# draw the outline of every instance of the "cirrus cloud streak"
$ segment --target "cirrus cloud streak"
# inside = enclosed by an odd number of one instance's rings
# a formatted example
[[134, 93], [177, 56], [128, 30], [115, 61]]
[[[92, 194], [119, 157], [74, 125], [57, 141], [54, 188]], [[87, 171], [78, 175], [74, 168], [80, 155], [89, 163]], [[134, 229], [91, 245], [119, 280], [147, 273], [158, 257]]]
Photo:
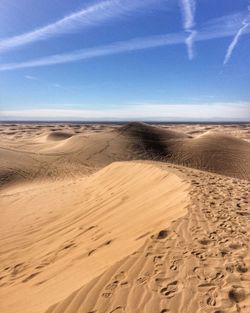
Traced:
[[87, 7], [74, 13], [70, 14], [55, 22], [28, 32], [12, 37], [0, 40], [0, 52], [4, 52], [14, 48], [28, 45], [35, 42], [44, 40], [64, 34], [74, 32], [79, 29], [90, 28], [118, 18], [122, 17], [131, 12], [139, 12], [140, 8], [151, 6], [157, 2], [161, 2], [163, 0], [132, 0], [106, 0]]

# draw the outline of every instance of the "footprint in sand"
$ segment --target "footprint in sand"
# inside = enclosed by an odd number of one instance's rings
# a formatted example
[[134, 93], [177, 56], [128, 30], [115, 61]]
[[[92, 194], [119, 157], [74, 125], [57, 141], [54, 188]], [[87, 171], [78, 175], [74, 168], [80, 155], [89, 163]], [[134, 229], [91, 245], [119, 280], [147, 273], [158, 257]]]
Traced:
[[129, 285], [128, 281], [123, 281], [125, 282], [121, 282], [120, 285], [121, 288], [128, 288], [129, 286]]
[[181, 262], [181, 260], [174, 260], [171, 262], [170, 269], [170, 270], [175, 271], [177, 271]]
[[114, 279], [119, 281], [125, 279], [126, 277], [125, 273], [123, 272], [125, 271], [121, 271], [121, 272], [115, 275], [114, 278]]
[[108, 299], [106, 298], [110, 298], [112, 295], [112, 293], [108, 292], [104, 292], [103, 294], [102, 292], [102, 297]]
[[229, 290], [228, 294], [228, 298], [233, 302], [239, 303], [240, 302], [244, 300], [245, 300], [246, 296], [246, 293], [243, 287], [235, 285]]
[[202, 239], [198, 241], [201, 245], [205, 245], [205, 246], [210, 244], [211, 241], [207, 239], [203, 238], [205, 239]]
[[14, 276], [18, 275], [18, 274], [24, 270], [26, 266], [25, 265], [24, 263], [20, 263], [15, 265], [12, 267], [11, 275]]
[[123, 271], [117, 274], [113, 277], [113, 281], [105, 287], [105, 290], [114, 291], [117, 287], [124, 288], [128, 287], [129, 286], [129, 282], [126, 280], [126, 276], [124, 272]]
[[163, 287], [160, 291], [160, 293], [164, 296], [168, 298], [171, 298], [175, 296], [175, 295], [178, 291], [178, 281], [174, 281], [166, 285], [166, 287]]
[[203, 296], [204, 297], [200, 304], [203, 309], [204, 309], [204, 313], [205, 311], [206, 313], [205, 308], [209, 308], [209, 310], [208, 312], [212, 312], [211, 309], [218, 305], [217, 301], [218, 295], [219, 297], [216, 287], [213, 287], [209, 289]]
[[191, 254], [194, 255], [194, 256], [202, 261], [205, 261], [207, 257], [206, 253], [203, 251], [197, 249], [193, 249], [195, 250], [192, 250]]
[[27, 277], [23, 280], [21, 281], [24, 283], [28, 282], [29, 281], [38, 275], [40, 272], [37, 272], [33, 273]]
[[153, 261], [155, 264], [163, 263], [162, 262], [163, 256], [161, 255], [156, 255], [158, 256], [154, 256]]
[[114, 281], [105, 287], [105, 290], [113, 291], [118, 287], [119, 281], [115, 280], [117, 281]]
[[157, 239], [161, 239], [159, 240], [165, 239], [168, 235], [169, 234], [167, 230], [161, 230], [158, 234], [156, 238]]
[[125, 312], [123, 307], [119, 306], [109, 312], [110, 313], [120, 313]]
[[143, 275], [136, 280], [136, 284], [138, 285], [142, 285], [146, 283], [150, 278], [150, 274], [147, 272], [145, 273], [143, 274], [145, 275]]
[[208, 297], [206, 302], [208, 302], [206, 303], [210, 306], [215, 306], [216, 304], [216, 299], [213, 297]]
[[240, 273], [242, 274], [247, 272], [248, 270], [248, 269], [244, 263], [238, 263], [236, 266], [236, 270]]
[[225, 276], [222, 271], [217, 271], [215, 272], [210, 274], [209, 276], [209, 280], [214, 283], [218, 284]]

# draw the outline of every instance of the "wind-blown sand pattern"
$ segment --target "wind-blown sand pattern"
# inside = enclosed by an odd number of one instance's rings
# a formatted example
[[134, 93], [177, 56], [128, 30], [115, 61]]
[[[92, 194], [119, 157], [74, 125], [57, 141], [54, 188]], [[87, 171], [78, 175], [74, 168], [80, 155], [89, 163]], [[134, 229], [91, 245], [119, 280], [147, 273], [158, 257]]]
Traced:
[[49, 125], [1, 124], [0, 171], [1, 186], [0, 233], [0, 311], [8, 313], [103, 313], [140, 312], [165, 313], [186, 312], [213, 313], [250, 312], [250, 232], [249, 228], [250, 206], [250, 125], [172, 125], [152, 126], [136, 123], [123, 126], [115, 125]]

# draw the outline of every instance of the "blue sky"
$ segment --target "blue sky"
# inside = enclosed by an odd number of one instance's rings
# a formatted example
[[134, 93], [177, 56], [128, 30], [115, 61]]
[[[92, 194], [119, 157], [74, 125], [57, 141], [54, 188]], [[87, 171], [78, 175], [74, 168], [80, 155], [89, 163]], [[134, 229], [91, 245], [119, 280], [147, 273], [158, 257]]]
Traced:
[[162, 121], [203, 120], [214, 121], [223, 120], [250, 121], [250, 2], [246, 0], [92, 0], [42, 0], [1, 0], [0, 5], [0, 120], [10, 120], [157, 120]]

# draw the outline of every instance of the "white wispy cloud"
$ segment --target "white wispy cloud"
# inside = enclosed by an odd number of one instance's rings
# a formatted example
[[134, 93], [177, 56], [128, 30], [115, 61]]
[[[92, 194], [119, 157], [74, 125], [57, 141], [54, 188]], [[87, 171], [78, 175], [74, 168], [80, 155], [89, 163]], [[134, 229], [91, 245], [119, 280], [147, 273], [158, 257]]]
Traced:
[[187, 47], [188, 57], [191, 61], [194, 57], [194, 50], [193, 43], [194, 45], [194, 40], [197, 34], [197, 31], [192, 31], [194, 30], [190, 31], [189, 30], [190, 34], [185, 41]]
[[40, 84], [50, 87], [58, 88], [63, 89], [65, 88], [61, 85], [62, 84], [56, 83], [47, 82], [47, 81], [42, 79], [35, 76], [29, 75], [24, 75], [24, 78], [28, 80], [39, 82]]
[[26, 75], [23, 77], [29, 80], [38, 80], [38, 78], [34, 76], [28, 75]]
[[196, 1], [194, 0], [181, 0], [181, 6], [183, 14], [184, 24], [184, 28], [185, 30], [189, 30], [193, 28], [195, 26], [195, 22], [194, 18], [196, 7]]
[[76, 12], [68, 15], [61, 19], [45, 26], [16, 36], [4, 39], [0, 41], [0, 53], [14, 48], [27, 45], [39, 41], [48, 39], [48, 38], [75, 31], [80, 28], [82, 29], [102, 24], [113, 19], [125, 16], [130, 12], [137, 11], [143, 7], [154, 5], [161, 0], [159, 0], [111, 0], [105, 0], [107, 1], [102, 1]]
[[0, 120], [71, 120], [96, 121], [100, 120], [104, 121], [121, 120], [168, 121], [207, 121], [211, 120], [216, 121], [247, 121], [246, 119], [250, 103], [248, 102], [221, 102], [219, 103], [200, 103], [199, 105], [191, 104], [163, 104], [143, 103], [131, 105], [127, 106], [119, 106], [102, 109], [92, 110], [94, 109], [44, 109], [8, 110], [0, 112]]
[[63, 88], [63, 86], [61, 84], [55, 83], [51, 86], [54, 86], [56, 88]]
[[227, 50], [226, 55], [224, 59], [224, 65], [228, 63], [231, 57], [233, 52], [237, 45], [241, 37], [250, 25], [250, 21], [248, 22], [246, 18], [244, 21], [243, 19], [242, 25], [243, 25], [238, 31], [234, 37]]
[[183, 18], [183, 27], [186, 32], [190, 34], [189, 35], [186, 40], [185, 42], [187, 47], [188, 56], [191, 61], [194, 57], [194, 50], [193, 52], [194, 46], [194, 41], [197, 34], [197, 31], [194, 30], [195, 24], [195, 18], [196, 4], [196, 0], [181, 0], [181, 6]]
[[125, 41], [116, 42], [112, 44], [103, 46], [97, 47], [81, 50], [74, 51], [70, 53], [61, 54], [53, 55], [24, 62], [4, 64], [0, 64], [0, 71], [43, 66], [59, 64], [72, 62], [94, 58], [98, 57], [111, 55], [134, 51], [141, 50], [163, 46], [177, 44], [185, 42], [185, 35], [181, 34], [171, 34], [169, 35], [155, 36], [151, 37], [141, 38], [136, 38], [131, 40]]
[[[129, 52], [153, 48], [182, 44], [186, 43], [186, 34], [184, 33], [178, 33], [148, 37], [136, 38], [129, 40], [116, 42], [108, 45], [80, 50], [74, 51], [70, 53], [58, 54], [35, 59], [24, 62], [0, 64], [0, 71], [11, 70], [26, 68], [46, 66], [74, 62], [94, 58]], [[231, 15], [225, 16], [219, 19], [216, 19], [207, 23], [196, 33], [196, 42], [222, 38], [234, 35], [236, 30], [239, 28], [240, 23], [239, 18], [243, 16], [239, 13], [236, 19], [235, 15]], [[250, 28], [245, 29], [245, 33], [250, 33]], [[189, 52], [192, 53], [193, 49]]]

